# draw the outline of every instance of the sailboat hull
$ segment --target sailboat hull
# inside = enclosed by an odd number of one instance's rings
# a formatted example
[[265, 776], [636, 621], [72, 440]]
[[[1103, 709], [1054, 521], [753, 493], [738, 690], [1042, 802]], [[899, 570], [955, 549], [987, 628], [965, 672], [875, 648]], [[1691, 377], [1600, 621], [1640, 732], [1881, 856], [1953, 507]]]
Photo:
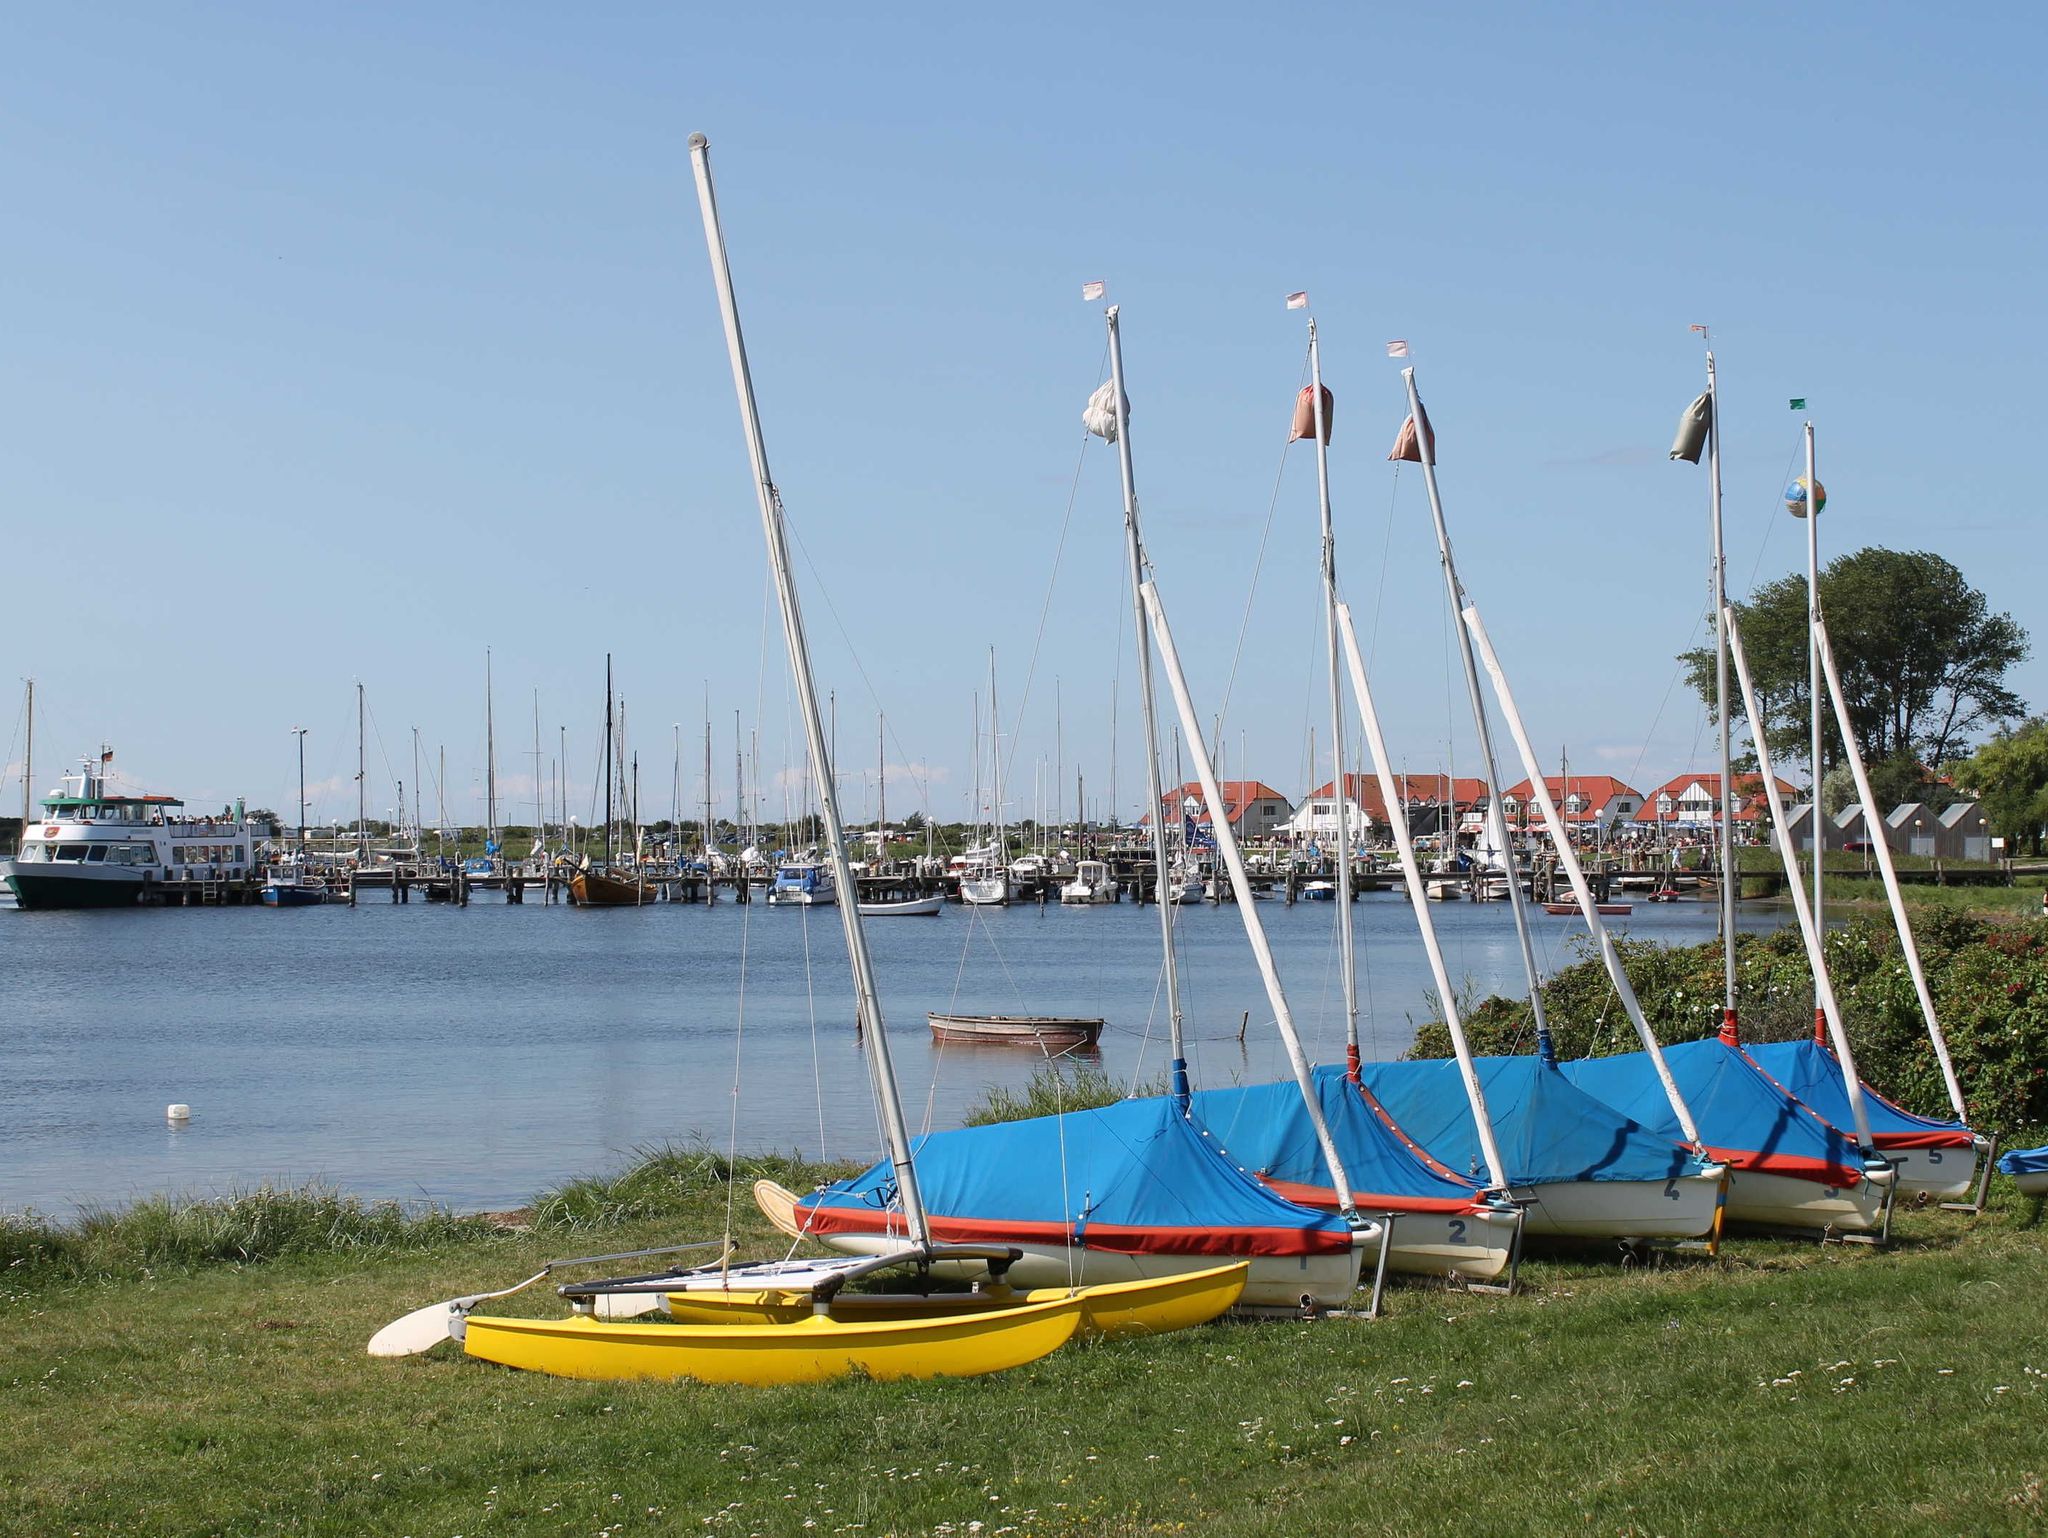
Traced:
[[1977, 1177], [1977, 1151], [1973, 1148], [1888, 1148], [1880, 1137], [1877, 1144], [1879, 1153], [1897, 1170], [1897, 1191], [1900, 1199], [1957, 1200], [1973, 1192]]
[[1526, 1204], [1525, 1232], [1528, 1236], [1573, 1239], [1675, 1240], [1705, 1237], [1712, 1231], [1722, 1180], [1719, 1173], [1684, 1175], [1666, 1180], [1599, 1180], [1548, 1182], [1514, 1189], [1514, 1200]]
[[569, 878], [570, 900], [577, 906], [600, 907], [625, 906], [643, 906], [656, 902], [658, 893], [651, 884], [628, 879], [621, 879], [594, 871], [577, 871]]
[[[1380, 1234], [1363, 1243], [1364, 1264], [1377, 1265], [1381, 1243], [1391, 1242], [1388, 1269], [1405, 1275], [1456, 1276], [1473, 1281], [1489, 1281], [1504, 1273], [1513, 1258], [1517, 1219], [1512, 1213], [1470, 1208], [1453, 1211], [1375, 1211], [1368, 1197], [1360, 1202], [1357, 1210], [1380, 1226]], [[1336, 1210], [1333, 1193], [1321, 1192], [1322, 1200], [1313, 1200], [1288, 1186], [1281, 1193], [1324, 1210]]]
[[1729, 1221], [1775, 1228], [1828, 1229], [1867, 1232], [1880, 1228], [1883, 1218], [1883, 1192], [1867, 1180], [1849, 1188], [1827, 1186], [1814, 1180], [1751, 1169], [1732, 1170], [1725, 1212]]
[[1066, 1343], [1082, 1323], [1082, 1300], [1066, 1298], [995, 1313], [943, 1315], [937, 1318], [848, 1322], [816, 1316], [785, 1324], [685, 1324], [618, 1322], [579, 1316], [549, 1320], [470, 1316], [465, 1325], [464, 1350], [473, 1357], [552, 1376], [591, 1380], [695, 1380], [708, 1383], [767, 1386], [825, 1381], [858, 1373], [880, 1380], [975, 1376], [1004, 1370], [1042, 1358]]

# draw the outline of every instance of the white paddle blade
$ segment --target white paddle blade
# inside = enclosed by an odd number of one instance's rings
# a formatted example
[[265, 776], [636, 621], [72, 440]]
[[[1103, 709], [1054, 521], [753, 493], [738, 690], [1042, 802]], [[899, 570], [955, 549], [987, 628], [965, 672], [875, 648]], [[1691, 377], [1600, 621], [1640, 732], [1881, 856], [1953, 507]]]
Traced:
[[386, 1325], [375, 1334], [368, 1343], [368, 1354], [374, 1357], [397, 1358], [423, 1353], [443, 1341], [456, 1336], [456, 1322], [467, 1313], [461, 1300], [439, 1302], [422, 1307]]
[[369, 1340], [368, 1355], [393, 1358], [420, 1354], [447, 1339], [461, 1339], [464, 1322], [470, 1309], [477, 1303], [508, 1296], [534, 1284], [551, 1274], [551, 1267], [544, 1267], [540, 1272], [508, 1288], [460, 1297], [424, 1306], [383, 1327]]

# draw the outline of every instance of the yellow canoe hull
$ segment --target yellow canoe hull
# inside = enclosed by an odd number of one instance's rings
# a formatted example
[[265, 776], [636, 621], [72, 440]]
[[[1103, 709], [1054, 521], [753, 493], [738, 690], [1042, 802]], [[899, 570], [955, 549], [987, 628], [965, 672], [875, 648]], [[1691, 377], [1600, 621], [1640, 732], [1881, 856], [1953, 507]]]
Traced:
[[1082, 1324], [1082, 1302], [1076, 1297], [1005, 1310], [905, 1320], [849, 1321], [811, 1315], [793, 1322], [717, 1324], [614, 1322], [579, 1316], [551, 1320], [471, 1316], [465, 1321], [464, 1348], [469, 1355], [511, 1367], [562, 1377], [593, 1380], [695, 1380], [708, 1383], [767, 1386], [825, 1381], [860, 1372], [880, 1380], [981, 1375], [1020, 1366], [1045, 1356], [1067, 1342]]
[[[843, 1293], [831, 1302], [832, 1318], [847, 1323], [929, 1318], [936, 1312], [975, 1316], [1005, 1313], [1071, 1298], [1081, 1303], [1081, 1335], [1119, 1337], [1161, 1334], [1204, 1324], [1216, 1319], [1239, 1300], [1250, 1272], [1248, 1261], [1193, 1272], [1075, 1289], [991, 1290], [974, 1293], [921, 1295]], [[666, 1295], [669, 1316], [676, 1321], [700, 1324], [787, 1325], [813, 1316], [812, 1302], [806, 1294], [773, 1289], [677, 1292]]]

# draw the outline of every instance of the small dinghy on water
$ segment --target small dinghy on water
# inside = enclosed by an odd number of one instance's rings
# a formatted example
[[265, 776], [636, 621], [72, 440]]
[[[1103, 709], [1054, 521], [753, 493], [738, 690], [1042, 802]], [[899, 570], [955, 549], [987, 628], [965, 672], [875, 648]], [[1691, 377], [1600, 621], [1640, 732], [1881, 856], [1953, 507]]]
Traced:
[[[1680, 1142], [1636, 1122], [1576, 1087], [1551, 1060], [1540, 1055], [1475, 1058], [1511, 1183], [1510, 1195], [1526, 1209], [1525, 1232], [1532, 1236], [1586, 1239], [1676, 1240], [1705, 1237], [1713, 1231], [1721, 1195], [1723, 1166], [1702, 1160]], [[1445, 1165], [1476, 1174], [1483, 1167], [1468, 1102], [1452, 1059], [1369, 1064], [1362, 1068], [1363, 1081], [1402, 1129]]]
[[[1874, 1146], [1897, 1171], [1898, 1196], [1952, 1200], [1968, 1195], [1976, 1182], [1978, 1158], [1988, 1144], [1960, 1121], [1935, 1120], [1907, 1111], [1865, 1084], [1862, 1094]], [[1839, 1061], [1828, 1044], [1808, 1038], [1802, 1041], [1747, 1044], [1744, 1050], [1757, 1067], [1789, 1094], [1838, 1126], [1853, 1123]]]
[[863, 917], [891, 917], [936, 916], [942, 912], [944, 900], [940, 895], [885, 901], [863, 901], [858, 904], [858, 910]]
[[1997, 1169], [2013, 1178], [2021, 1194], [2034, 1197], [2048, 1196], [2048, 1145], [2036, 1149], [2010, 1151], [1997, 1160]]
[[927, 1018], [935, 1041], [948, 1044], [1019, 1046], [1049, 1052], [1095, 1052], [1106, 1021], [1098, 1017], [1057, 1017], [929, 1013]]

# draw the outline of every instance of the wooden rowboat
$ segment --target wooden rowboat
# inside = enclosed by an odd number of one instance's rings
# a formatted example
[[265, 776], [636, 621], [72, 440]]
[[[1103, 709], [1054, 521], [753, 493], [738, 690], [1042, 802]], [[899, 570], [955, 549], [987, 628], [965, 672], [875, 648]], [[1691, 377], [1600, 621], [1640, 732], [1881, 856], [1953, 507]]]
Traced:
[[[1545, 913], [1554, 916], [1578, 916], [1581, 910], [1576, 902], [1550, 902], [1542, 905]], [[1602, 916], [1629, 916], [1634, 905], [1624, 903], [1595, 903], [1595, 912]]]
[[569, 886], [571, 901], [578, 906], [643, 906], [657, 901], [658, 891], [654, 884], [629, 878], [622, 878], [595, 870], [579, 870], [570, 875]]
[[1098, 1018], [952, 1014], [930, 1013], [928, 1017], [934, 1040], [944, 1043], [1012, 1045], [1068, 1051], [1096, 1049], [1105, 1021]]
[[865, 917], [937, 916], [943, 909], [943, 898], [937, 895], [911, 899], [864, 901], [858, 903], [859, 913]]

